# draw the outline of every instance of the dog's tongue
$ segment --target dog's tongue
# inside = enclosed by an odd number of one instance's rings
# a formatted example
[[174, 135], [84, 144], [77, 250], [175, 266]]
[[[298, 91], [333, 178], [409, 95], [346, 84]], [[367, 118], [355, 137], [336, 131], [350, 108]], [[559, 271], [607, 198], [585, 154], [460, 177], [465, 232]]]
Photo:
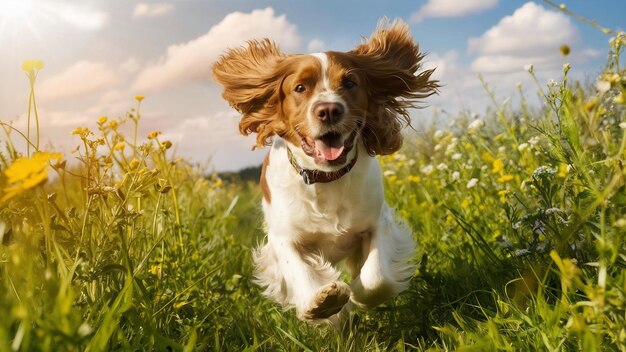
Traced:
[[334, 138], [325, 141], [320, 139], [315, 139], [315, 147], [318, 152], [318, 155], [322, 156], [325, 160], [331, 160], [329, 161], [335, 160], [340, 156], [343, 151], [344, 147], [339, 138]]

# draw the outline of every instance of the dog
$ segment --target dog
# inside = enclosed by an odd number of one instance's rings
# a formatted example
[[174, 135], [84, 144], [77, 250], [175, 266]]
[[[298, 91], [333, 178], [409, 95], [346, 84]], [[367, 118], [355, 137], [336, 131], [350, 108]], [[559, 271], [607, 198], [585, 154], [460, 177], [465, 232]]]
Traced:
[[[375, 156], [392, 154], [402, 146], [402, 126], [411, 123], [407, 109], [417, 107], [417, 102], [437, 93], [438, 83], [430, 78], [433, 70], [422, 70], [423, 55], [413, 40], [407, 24], [400, 20], [382, 20], [371, 37], [350, 51], [286, 55], [269, 39], [248, 41], [247, 46], [228, 50], [212, 67], [214, 80], [223, 86], [223, 96], [242, 116], [238, 127], [243, 135], [256, 134], [256, 147], [272, 145], [263, 163], [260, 184], [263, 194], [262, 205], [268, 242], [254, 251], [255, 281], [264, 289], [264, 293], [287, 309], [295, 308], [298, 318], [308, 322], [341, 322], [355, 306], [370, 309], [395, 296], [406, 288], [415, 268], [410, 262], [414, 255], [415, 243], [409, 227], [395, 216], [385, 201], [381, 171]], [[340, 280], [340, 265], [353, 277], [350, 284]]]

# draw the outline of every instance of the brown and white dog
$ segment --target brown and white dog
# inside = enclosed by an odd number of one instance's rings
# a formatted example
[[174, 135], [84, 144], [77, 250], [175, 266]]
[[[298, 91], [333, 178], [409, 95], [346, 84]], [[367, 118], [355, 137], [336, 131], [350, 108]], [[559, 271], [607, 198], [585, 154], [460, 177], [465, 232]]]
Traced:
[[[390, 154], [398, 150], [402, 143], [401, 126], [409, 121], [407, 108], [415, 107], [415, 102], [436, 93], [438, 84], [430, 78], [432, 70], [420, 71], [423, 57], [404, 22], [398, 20], [391, 23], [383, 20], [370, 39], [348, 52], [328, 52], [300, 55], [285, 55], [270, 40], [250, 41], [246, 48], [231, 49], [213, 65], [214, 79], [224, 86], [223, 96], [241, 115], [240, 132], [245, 135], [256, 133], [257, 146], [272, 145], [264, 162], [261, 176], [262, 200], [268, 243], [254, 252], [256, 282], [266, 289], [263, 293], [287, 308], [295, 307], [299, 319], [312, 322], [328, 319], [339, 323], [355, 304], [365, 308], [374, 307], [405, 289], [414, 269], [410, 262], [415, 246], [411, 232], [403, 222], [395, 219], [384, 198], [381, 172], [374, 156]], [[349, 285], [340, 280], [340, 272], [337, 266], [341, 261], [353, 278]]]

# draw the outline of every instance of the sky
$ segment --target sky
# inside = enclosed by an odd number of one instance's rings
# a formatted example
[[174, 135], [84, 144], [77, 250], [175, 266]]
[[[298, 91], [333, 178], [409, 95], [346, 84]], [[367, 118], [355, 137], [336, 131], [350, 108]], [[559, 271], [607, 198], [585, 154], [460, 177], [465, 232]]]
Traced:
[[[493, 0], [457, 0], [387, 1], [351, 0], [337, 1], [195, 0], [155, 1], [109, 0], [0, 0], [0, 119], [25, 131], [29, 81], [19, 67], [25, 59], [42, 59], [46, 64], [37, 77], [36, 92], [43, 140], [50, 149], [69, 151], [80, 143], [70, 132], [77, 126], [95, 128], [99, 116], [120, 117], [135, 105], [135, 95], [144, 95], [140, 134], [145, 136], [152, 131], [163, 131], [162, 140], [173, 141], [177, 155], [209, 166], [210, 170], [227, 171], [260, 164], [267, 150], [250, 151], [255, 138], [241, 136], [237, 128], [239, 117], [221, 97], [221, 88], [211, 80], [210, 67], [226, 49], [244, 45], [247, 40], [267, 37], [274, 40], [285, 53], [309, 53], [331, 50], [348, 51], [373, 32], [382, 17], [407, 21], [422, 51], [428, 53], [424, 68], [436, 68], [434, 76], [441, 84], [440, 94], [425, 101], [428, 108], [411, 112], [415, 125], [427, 124], [435, 118], [444, 119], [461, 111], [481, 114], [491, 103], [477, 76], [481, 74], [500, 102], [514, 96], [520, 83], [527, 96], [536, 97], [537, 87], [526, 70], [531, 63], [541, 84], [562, 80], [562, 65], [571, 63], [570, 76], [588, 82], [594, 80], [606, 61], [609, 36], [541, 1]], [[566, 8], [613, 30], [625, 31], [626, 0], [564, 0]], [[565, 58], [558, 49], [566, 43], [572, 52]]]

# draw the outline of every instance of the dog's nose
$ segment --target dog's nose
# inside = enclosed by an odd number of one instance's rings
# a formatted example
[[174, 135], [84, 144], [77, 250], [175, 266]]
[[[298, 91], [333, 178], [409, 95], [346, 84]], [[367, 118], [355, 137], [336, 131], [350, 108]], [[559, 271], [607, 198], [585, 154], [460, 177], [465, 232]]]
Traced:
[[322, 121], [322, 122], [331, 124], [341, 119], [344, 114], [345, 108], [341, 103], [331, 102], [320, 102], [314, 106], [313, 111], [314, 115]]

